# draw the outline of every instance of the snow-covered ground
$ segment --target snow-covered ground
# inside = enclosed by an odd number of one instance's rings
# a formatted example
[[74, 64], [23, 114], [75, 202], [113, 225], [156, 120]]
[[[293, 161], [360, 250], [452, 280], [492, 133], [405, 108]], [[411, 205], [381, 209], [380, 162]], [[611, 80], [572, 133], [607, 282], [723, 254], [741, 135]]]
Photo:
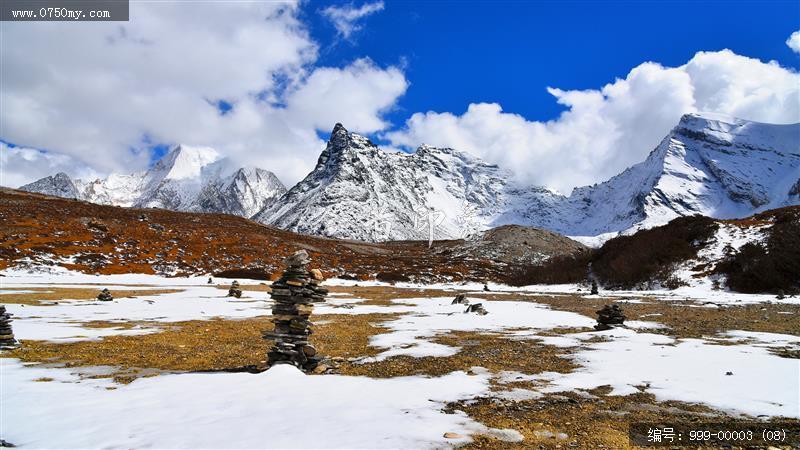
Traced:
[[[514, 441], [522, 437], [510, 430], [490, 430], [462, 413], [443, 414], [444, 403], [483, 396], [515, 400], [537, 398], [550, 393], [612, 386], [612, 396], [643, 391], [651, 393], [660, 401], [671, 400], [703, 404], [728, 413], [767, 417], [800, 417], [800, 360], [780, 357], [770, 351], [777, 347], [800, 350], [800, 336], [735, 330], [702, 339], [680, 339], [652, 332], [660, 326], [657, 314], [630, 324], [631, 328], [553, 335], [553, 328], [590, 328], [594, 319], [529, 301], [532, 295], [576, 294], [578, 286], [534, 286], [520, 289], [490, 284], [491, 294], [503, 294], [504, 301], [487, 300], [479, 284], [399, 285], [395, 287], [414, 289], [428, 288], [468, 292], [471, 303], [482, 302], [489, 315], [464, 314], [464, 305], [451, 305], [452, 297], [399, 298], [389, 305], [363, 304], [364, 299], [337, 291], [315, 309], [315, 314], [399, 313], [398, 317], [383, 324], [388, 330], [372, 337], [370, 344], [383, 351], [364, 363], [399, 355], [441, 357], [455, 354], [461, 349], [432, 342], [434, 338], [455, 331], [491, 332], [532, 343], [573, 348], [570, 356], [580, 367], [571, 373], [493, 373], [475, 367], [471, 375], [457, 371], [439, 378], [413, 377], [378, 379], [337, 375], [307, 376], [289, 367], [278, 367], [261, 374], [171, 374], [139, 379], [128, 385], [78, 376], [73, 369], [21, 364], [17, 359], [2, 358], [2, 417], [0, 431], [4, 439], [24, 447], [137, 448], [334, 447], [409, 448], [442, 447], [468, 440], [470, 434], [488, 432]], [[91, 276], [71, 273], [34, 274], [5, 271], [0, 288], [22, 291], [49, 286], [84, 287], [89, 283], [114, 290], [176, 288], [181, 292], [115, 299], [112, 303], [89, 300], [59, 300], [57, 304], [42, 306], [6, 304], [14, 316], [13, 329], [17, 338], [61, 341], [101, 338], [108, 335], [158, 332], [161, 324], [218, 317], [236, 319], [270, 315], [271, 302], [266, 292], [246, 290], [242, 299], [225, 298], [226, 291], [207, 284], [207, 277], [170, 278], [142, 275]], [[601, 297], [632, 302], [692, 298], [700, 305], [710, 301], [721, 305], [776, 301], [772, 296], [743, 295], [704, 290], [702, 286], [683, 292], [601, 292]], [[536, 388], [494, 392], [489, 389], [492, 379], [501, 383], [516, 379], [532, 380]], [[131, 329], [86, 327], [89, 321], [144, 322], [147, 326]], [[444, 439], [444, 432], [457, 433], [464, 438]], [[329, 284], [344, 285], [357, 283], [330, 279]], [[53, 378], [52, 382], [34, 382], [41, 378]], [[240, 280], [244, 286], [260, 282]], [[361, 286], [381, 284], [358, 282]]]

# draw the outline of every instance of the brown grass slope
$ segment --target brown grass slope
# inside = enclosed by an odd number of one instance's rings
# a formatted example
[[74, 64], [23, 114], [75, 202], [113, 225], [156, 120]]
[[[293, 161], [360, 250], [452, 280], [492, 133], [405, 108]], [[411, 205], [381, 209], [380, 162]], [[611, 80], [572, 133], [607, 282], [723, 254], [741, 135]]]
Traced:
[[[0, 269], [28, 265], [58, 265], [75, 271], [104, 274], [127, 273], [153, 273], [179, 276], [212, 273], [220, 276], [265, 279], [273, 278], [282, 265], [285, 256], [299, 249], [306, 249], [326, 276], [350, 277], [356, 279], [383, 279], [387, 281], [496, 280], [515, 256], [503, 252], [481, 256], [465, 250], [468, 244], [460, 240], [435, 242], [430, 249], [427, 242], [411, 241], [374, 244], [354, 241], [337, 240], [292, 233], [231, 215], [177, 212], [159, 209], [120, 208], [0, 188]], [[526, 229], [524, 236], [541, 234], [542, 240], [525, 237], [527, 251], [552, 256], [583, 250], [583, 246], [562, 236], [539, 230], [532, 232]], [[500, 245], [518, 252], [518, 245]]]

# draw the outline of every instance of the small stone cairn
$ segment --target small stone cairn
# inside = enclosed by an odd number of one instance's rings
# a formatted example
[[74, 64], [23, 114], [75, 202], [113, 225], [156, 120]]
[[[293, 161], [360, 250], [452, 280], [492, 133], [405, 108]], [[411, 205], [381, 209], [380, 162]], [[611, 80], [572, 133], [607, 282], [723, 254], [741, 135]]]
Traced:
[[104, 288], [97, 297], [97, 300], [102, 301], [111, 301], [114, 299], [111, 293], [108, 289], [109, 288]]
[[275, 301], [272, 310], [274, 330], [264, 334], [264, 338], [275, 342], [268, 354], [268, 365], [283, 364], [292, 364], [304, 371], [322, 373], [328, 368], [325, 364], [321, 364], [322, 358], [309, 342], [308, 338], [312, 331], [309, 318], [313, 310], [313, 303], [323, 302], [328, 291], [318, 285], [322, 280], [322, 273], [316, 269], [309, 271], [307, 266], [310, 261], [306, 251], [300, 250], [283, 260], [287, 267], [281, 278], [272, 284], [271, 298]]
[[213, 284], [213, 279], [210, 277], [209, 276], [207, 283], [208, 284]]
[[594, 328], [598, 331], [602, 331], [611, 329], [617, 326], [623, 325], [623, 323], [626, 319], [620, 306], [616, 304], [605, 305], [602, 309], [597, 311], [598, 316], [597, 323]]
[[7, 312], [4, 305], [0, 305], [0, 348], [10, 348], [16, 346], [17, 342], [14, 337], [11, 325], [11, 314]]
[[590, 295], [598, 295], [599, 293], [597, 282], [594, 279], [591, 284], [591, 288]]
[[476, 313], [480, 315], [484, 315], [488, 314], [488, 312], [482, 305], [482, 303], [476, 303], [474, 304], [470, 304], [465, 311], [465, 313]]
[[469, 305], [469, 301], [466, 296], [466, 295], [462, 293], [457, 295], [452, 302], [453, 305], [458, 304]]
[[234, 280], [231, 285], [228, 292], [228, 297], [232, 297], [241, 298], [242, 294], [242, 290], [240, 288], [239, 282], [236, 280]]

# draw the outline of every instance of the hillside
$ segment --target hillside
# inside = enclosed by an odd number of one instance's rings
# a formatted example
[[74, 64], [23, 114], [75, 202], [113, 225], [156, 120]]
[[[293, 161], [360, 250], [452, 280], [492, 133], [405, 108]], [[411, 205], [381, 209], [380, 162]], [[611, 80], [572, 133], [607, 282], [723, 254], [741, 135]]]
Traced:
[[699, 216], [679, 217], [664, 225], [639, 231], [629, 236], [619, 236], [608, 241], [600, 248], [592, 251], [552, 258], [543, 264], [523, 267], [509, 275], [508, 282], [516, 285], [572, 283], [587, 282], [591, 277], [607, 289], [639, 289], [693, 287], [717, 290], [727, 288], [734, 291], [750, 293], [800, 293], [800, 207], [794, 206], [771, 210], [743, 219], [721, 220]]
[[[511, 238], [498, 238], [493, 235], [472, 241], [437, 241], [429, 248], [427, 241], [390, 242], [378, 244], [329, 239], [289, 232], [231, 215], [177, 212], [161, 209], [121, 208], [0, 188], [0, 268], [42, 266], [59, 266], [80, 272], [105, 274], [126, 273], [151, 273], [180, 276], [194, 274], [219, 274], [232, 277], [271, 278], [281, 266], [285, 256], [299, 249], [307, 249], [326, 276], [363, 279], [382, 279], [387, 281], [438, 280], [497, 280], [509, 264], [525, 260], [534, 254], [539, 262], [552, 256], [585, 251], [585, 247], [562, 236], [540, 230], [520, 229], [528, 253], [511, 252], [517, 245], [505, 245]], [[495, 247], [494, 253], [479, 255], [466, 249], [475, 245]]]

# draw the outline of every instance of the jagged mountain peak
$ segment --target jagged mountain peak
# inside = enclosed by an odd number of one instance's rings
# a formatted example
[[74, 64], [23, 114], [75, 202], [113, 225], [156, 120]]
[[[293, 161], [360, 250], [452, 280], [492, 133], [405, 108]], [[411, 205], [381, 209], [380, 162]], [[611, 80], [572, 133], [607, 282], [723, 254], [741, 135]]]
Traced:
[[71, 177], [63, 172], [58, 172], [57, 174], [45, 177], [29, 184], [20, 187], [21, 190], [68, 198], [79, 199], [80, 194]]
[[198, 177], [204, 167], [220, 159], [220, 155], [215, 149], [208, 147], [189, 146], [184, 144], [181, 144], [176, 146], [154, 164], [149, 173], [156, 175], [159, 180], [164, 179], [169, 179], [178, 180]]
[[111, 173], [105, 178], [87, 182], [72, 180], [65, 174], [55, 174], [20, 188], [24, 190], [63, 197], [74, 198], [96, 203], [130, 207], [156, 207], [181, 211], [218, 212], [250, 217], [284, 193], [286, 189], [273, 173], [256, 167], [240, 167], [228, 158], [224, 158], [213, 148], [180, 144], [172, 148], [147, 171], [128, 174]]

